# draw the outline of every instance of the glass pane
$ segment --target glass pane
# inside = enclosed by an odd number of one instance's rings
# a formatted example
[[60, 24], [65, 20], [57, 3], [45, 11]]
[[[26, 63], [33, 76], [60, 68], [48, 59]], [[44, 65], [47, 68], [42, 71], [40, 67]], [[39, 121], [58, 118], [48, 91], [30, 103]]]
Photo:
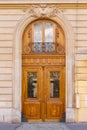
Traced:
[[37, 73], [35, 72], [29, 72], [28, 75], [28, 98], [36, 98], [37, 96]]
[[53, 52], [54, 50], [53, 37], [53, 24], [51, 23], [45, 23], [45, 44], [44, 42], [45, 46], [45, 52]]
[[60, 95], [60, 77], [59, 72], [50, 72], [50, 97], [53, 98], [58, 98]]
[[53, 42], [53, 24], [51, 23], [45, 23], [45, 42]]
[[38, 24], [34, 24], [34, 52], [42, 52], [42, 24], [40, 23], [36, 23]]

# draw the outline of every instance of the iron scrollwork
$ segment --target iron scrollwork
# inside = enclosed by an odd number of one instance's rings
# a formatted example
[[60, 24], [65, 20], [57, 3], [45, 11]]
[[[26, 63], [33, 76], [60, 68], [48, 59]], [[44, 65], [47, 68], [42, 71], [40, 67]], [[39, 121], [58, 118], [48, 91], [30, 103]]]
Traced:
[[54, 53], [61, 54], [65, 54], [65, 48], [61, 45], [59, 43], [49, 42], [36, 42], [32, 43], [30, 45], [30, 43], [25, 46], [24, 54], [37, 53]]

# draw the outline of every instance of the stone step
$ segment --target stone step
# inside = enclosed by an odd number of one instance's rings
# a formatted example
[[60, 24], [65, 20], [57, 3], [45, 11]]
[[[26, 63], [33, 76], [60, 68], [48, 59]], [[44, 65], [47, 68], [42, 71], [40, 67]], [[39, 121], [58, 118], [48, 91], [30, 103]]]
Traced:
[[21, 123], [23, 124], [19, 127], [15, 129], [17, 130], [70, 130], [66, 125], [65, 123], [52, 123], [47, 122], [43, 123]]

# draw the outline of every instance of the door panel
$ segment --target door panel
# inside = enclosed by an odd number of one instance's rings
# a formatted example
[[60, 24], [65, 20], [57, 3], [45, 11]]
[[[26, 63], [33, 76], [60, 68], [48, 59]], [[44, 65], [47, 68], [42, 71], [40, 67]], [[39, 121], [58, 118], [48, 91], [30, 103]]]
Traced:
[[62, 102], [56, 102], [58, 103], [52, 102], [47, 102], [47, 119], [57, 119], [62, 116]]
[[39, 66], [39, 68], [37, 67], [33, 68], [35, 67], [30, 67], [28, 68], [24, 67], [23, 70], [23, 97], [22, 101], [23, 101], [22, 105], [23, 103], [22, 108], [24, 113], [27, 118], [32, 119], [40, 119], [41, 117], [41, 104], [42, 88], [41, 89], [42, 82], [41, 84], [42, 80], [41, 81], [42, 77], [42, 70]]
[[44, 121], [52, 119], [51, 120], [55, 119], [58, 120], [62, 117], [62, 115], [65, 110], [65, 75], [65, 71], [64, 67], [52, 66], [45, 66], [43, 67], [39, 66], [37, 67], [31, 66], [29, 67], [23, 67], [23, 100], [22, 98], [23, 103], [22, 108], [24, 113], [27, 118], [31, 120], [34, 119], [40, 119]]
[[63, 78], [62, 78], [64, 74], [62, 71], [65, 70], [61, 67], [59, 68], [55, 66], [53, 67], [46, 67], [45, 69], [46, 75], [45, 74], [46, 78], [47, 87], [46, 85], [47, 90], [46, 105], [47, 103], [46, 107], [47, 113], [46, 118], [49, 119], [57, 119], [61, 118], [64, 111], [63, 108], [65, 100], [65, 98], [62, 92], [62, 91], [65, 91], [65, 88], [64, 90], [62, 89], [66, 87], [62, 84], [64, 84], [63, 82]]
[[40, 117], [41, 112], [40, 114], [41, 108], [40, 103], [38, 101], [32, 102], [31, 100], [28, 104], [28, 102], [25, 102], [24, 107], [26, 109], [24, 109], [26, 117], [29, 119], [39, 119]]

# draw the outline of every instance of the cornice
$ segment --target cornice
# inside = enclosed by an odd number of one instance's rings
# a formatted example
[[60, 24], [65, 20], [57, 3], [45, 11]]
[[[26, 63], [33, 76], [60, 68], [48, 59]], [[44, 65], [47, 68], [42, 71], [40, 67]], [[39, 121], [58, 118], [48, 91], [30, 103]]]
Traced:
[[[66, 4], [58, 3], [60, 4], [55, 4], [49, 3], [51, 4], [46, 4], [50, 6], [55, 5], [53, 6], [57, 5], [55, 6], [61, 9], [78, 9], [76, 8], [80, 9], [78, 8], [83, 9], [87, 9], [87, 4], [80, 4], [82, 3], [77, 4], [73, 3], [72, 4], [70, 3]], [[42, 4], [38, 3], [40, 4], [36, 4], [32, 3], [34, 4], [0, 4], [0, 9], [24, 9], [25, 10], [27, 8], [31, 7], [31, 5], [44, 5]]]
[[59, 3], [57, 4], [64, 3], [68, 3], [66, 4], [71, 3], [71, 4], [73, 3], [77, 4], [75, 3], [87, 3], [87, 0], [0, 0], [0, 4], [30, 4], [37, 3], [35, 4], [39, 3], [37, 4], [42, 3], [50, 3], [48, 4], [53, 3], [51, 4], [55, 3], [53, 4]]

